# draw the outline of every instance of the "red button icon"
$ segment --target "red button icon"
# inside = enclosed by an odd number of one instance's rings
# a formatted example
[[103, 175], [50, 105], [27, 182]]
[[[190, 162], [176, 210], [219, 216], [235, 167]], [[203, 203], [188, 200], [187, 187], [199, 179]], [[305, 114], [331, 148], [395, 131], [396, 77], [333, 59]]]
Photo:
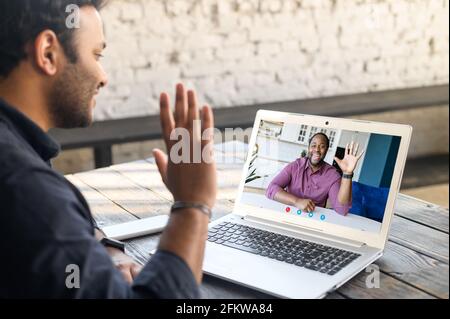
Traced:
[[287, 213], [289, 213], [291, 209], [289, 208], [291, 207], [286, 207], [286, 209], [285, 209]]

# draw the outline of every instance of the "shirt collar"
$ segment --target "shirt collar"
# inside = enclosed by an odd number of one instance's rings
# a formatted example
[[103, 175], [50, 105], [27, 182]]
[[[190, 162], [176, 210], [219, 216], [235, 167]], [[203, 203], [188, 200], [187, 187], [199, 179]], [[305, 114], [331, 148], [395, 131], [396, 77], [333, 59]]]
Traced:
[[31, 147], [44, 161], [48, 163], [50, 159], [56, 157], [60, 151], [60, 147], [58, 143], [46, 133], [36, 124], [21, 112], [9, 105], [3, 100], [0, 97], [0, 119], [5, 121], [10, 128], [17, 135], [18, 135], [28, 143]]
[[323, 171], [324, 171], [326, 164], [325, 162], [322, 162], [321, 167], [320, 165], [319, 169], [315, 172], [314, 173], [310, 165], [309, 158], [306, 157], [305, 168], [307, 170], [309, 170], [309, 175], [318, 174], [322, 175]]

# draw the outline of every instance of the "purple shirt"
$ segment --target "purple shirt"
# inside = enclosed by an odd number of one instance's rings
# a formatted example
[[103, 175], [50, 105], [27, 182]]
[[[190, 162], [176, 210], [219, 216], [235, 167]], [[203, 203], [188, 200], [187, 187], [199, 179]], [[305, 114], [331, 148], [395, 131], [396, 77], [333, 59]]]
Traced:
[[304, 157], [296, 160], [285, 167], [272, 181], [269, 185], [266, 191], [266, 196], [273, 200], [276, 193], [282, 189], [297, 197], [312, 200], [316, 206], [325, 207], [329, 197], [332, 206], [335, 211], [342, 215], [346, 215], [351, 207], [351, 203], [343, 205], [338, 201], [338, 196], [341, 180], [341, 176], [335, 168], [327, 163], [323, 163], [319, 170], [313, 172], [308, 163], [308, 158]]

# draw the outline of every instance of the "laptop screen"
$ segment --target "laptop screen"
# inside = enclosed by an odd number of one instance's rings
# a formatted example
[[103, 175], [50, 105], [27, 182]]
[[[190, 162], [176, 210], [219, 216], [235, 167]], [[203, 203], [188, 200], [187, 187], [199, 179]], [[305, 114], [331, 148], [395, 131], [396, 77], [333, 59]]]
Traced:
[[289, 214], [297, 218], [314, 219], [321, 222], [334, 224], [368, 232], [380, 232], [400, 144], [401, 137], [395, 136], [307, 125], [303, 124], [261, 120], [259, 126], [255, 143], [250, 151], [249, 165], [245, 180], [241, 203], [272, 210], [280, 214]]

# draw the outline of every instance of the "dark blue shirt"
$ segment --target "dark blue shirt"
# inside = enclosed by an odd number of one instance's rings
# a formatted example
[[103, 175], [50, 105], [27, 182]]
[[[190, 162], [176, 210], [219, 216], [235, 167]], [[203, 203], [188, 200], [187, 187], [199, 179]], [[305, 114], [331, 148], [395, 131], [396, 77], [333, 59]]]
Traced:
[[[0, 289], [0, 298], [199, 298], [199, 290], [191, 270], [181, 258], [169, 252], [159, 250], [145, 266], [132, 285], [127, 284], [102, 245], [96, 239], [94, 233], [95, 224], [88, 205], [80, 192], [65, 178], [50, 167], [50, 160], [58, 154], [59, 148], [58, 144], [26, 116], [0, 99]], [[77, 272], [72, 264], [79, 269], [79, 288], [72, 288], [77, 282], [75, 278]]]

